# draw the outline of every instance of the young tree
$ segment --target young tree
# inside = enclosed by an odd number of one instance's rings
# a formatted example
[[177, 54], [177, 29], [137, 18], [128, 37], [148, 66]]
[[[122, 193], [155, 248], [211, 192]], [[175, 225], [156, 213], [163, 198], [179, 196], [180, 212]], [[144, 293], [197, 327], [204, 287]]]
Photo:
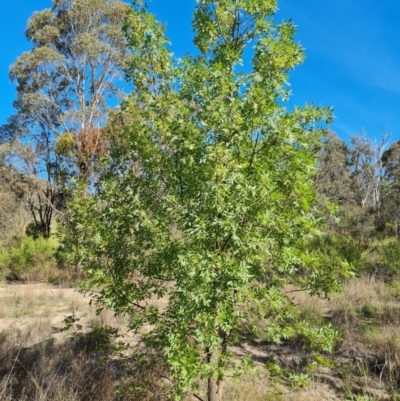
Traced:
[[[28, 22], [26, 37], [32, 44], [32, 50], [22, 54], [11, 68], [10, 77], [17, 85], [17, 99], [14, 103], [16, 113], [1, 130], [1, 136], [20, 140], [31, 145], [37, 153], [38, 161], [36, 174], [42, 179], [47, 180], [47, 185], [38, 189], [38, 198], [46, 199], [44, 204], [48, 216], [52, 216], [52, 200], [58, 196], [57, 192], [62, 182], [76, 175], [88, 186], [97, 158], [107, 152], [107, 144], [101, 129], [107, 119], [110, 99], [117, 100], [121, 93], [118, 83], [128, 58], [125, 38], [122, 29], [124, 19], [129, 6], [121, 0], [53, 0], [53, 7], [43, 11], [34, 13]], [[51, 221], [51, 217], [43, 233], [46, 237]]]
[[[199, 54], [174, 63], [163, 28], [139, 2], [135, 2], [126, 24], [128, 42], [133, 55], [127, 74], [135, 88], [122, 107], [120, 120], [123, 124], [124, 145], [111, 154], [98, 186], [98, 198], [75, 196], [70, 209], [71, 250], [89, 277], [83, 289], [101, 288], [96, 298], [100, 308], [105, 305], [130, 316], [130, 328], [137, 330], [145, 324], [151, 324], [151, 331], [142, 338], [148, 346], [161, 351], [170, 371], [176, 399], [194, 387], [198, 378], [207, 381], [206, 401], [221, 401], [226, 372], [240, 373], [248, 359], [235, 368], [229, 348], [245, 328], [261, 335], [263, 339], [274, 342], [300, 335], [308, 345], [330, 349], [332, 333], [329, 329], [312, 330], [299, 320], [295, 306], [283, 289], [290, 284], [307, 289], [313, 294], [325, 294], [339, 286], [339, 277], [347, 272], [320, 265], [318, 259], [307, 252], [306, 244], [318, 231], [314, 177], [316, 170], [316, 154], [324, 131], [315, 122], [332, 120], [330, 110], [309, 105], [289, 111], [283, 105], [289, 95], [286, 85], [289, 72], [303, 60], [302, 48], [294, 41], [295, 26], [290, 22], [274, 23], [276, 1], [250, 0], [200, 0], [196, 9], [193, 25]], [[157, 308], [151, 300], [166, 297], [167, 308]], [[253, 47], [252, 62], [248, 65], [246, 49]]]

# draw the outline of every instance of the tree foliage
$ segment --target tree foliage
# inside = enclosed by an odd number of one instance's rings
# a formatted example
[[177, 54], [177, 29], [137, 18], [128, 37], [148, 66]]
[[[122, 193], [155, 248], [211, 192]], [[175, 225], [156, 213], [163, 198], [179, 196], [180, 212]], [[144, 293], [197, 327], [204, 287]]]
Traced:
[[19, 236], [23, 233], [30, 218], [30, 211], [28, 205], [29, 195], [32, 189], [32, 177], [23, 173], [17, 168], [19, 160], [23, 160], [27, 163], [32, 159], [32, 155], [29, 149], [14, 142], [0, 144], [0, 246], [7, 247], [11, 245], [14, 236]]
[[[52, 8], [36, 13], [29, 19], [25, 37], [34, 45], [31, 51], [23, 53], [11, 68], [10, 78], [17, 83], [18, 98], [14, 105], [18, 113], [19, 126], [29, 127], [28, 136], [46, 149], [45, 142], [50, 142], [52, 147], [47, 152], [54, 152], [56, 145], [55, 141], [61, 134], [72, 136], [75, 147], [75, 154], [80, 163], [87, 164], [86, 168], [90, 169], [90, 158], [101, 150], [91, 148], [101, 146], [101, 139], [96, 137], [95, 129], [103, 125], [108, 113], [107, 99], [118, 96], [120, 92], [116, 82], [121, 78], [121, 69], [125, 66], [127, 59], [125, 38], [121, 30], [128, 5], [120, 0], [54, 0]], [[47, 156], [50, 162], [55, 162], [53, 154]], [[61, 148], [66, 140], [59, 139]]]
[[354, 195], [352, 189], [352, 178], [350, 169], [349, 152], [348, 146], [332, 131], [328, 131], [323, 141], [323, 144], [318, 153], [318, 166], [316, 182], [318, 193], [322, 200], [335, 201], [343, 205], [343, 204], [354, 201]]
[[391, 226], [396, 237], [399, 237], [400, 219], [400, 145], [399, 141], [390, 144], [392, 145], [383, 153], [382, 162], [385, 173], [385, 185], [382, 198], [382, 221], [386, 228]]
[[[199, 54], [175, 62], [169, 49], [163, 26], [137, 2], [128, 16], [125, 28], [132, 57], [127, 72], [134, 88], [121, 107], [123, 146], [114, 150], [107, 159], [98, 187], [98, 197], [81, 197], [79, 191], [70, 205], [70, 248], [88, 276], [84, 289], [101, 288], [96, 297], [99, 307], [107, 306], [130, 317], [130, 328], [137, 330], [149, 323], [152, 329], [143, 337], [147, 346], [160, 350], [171, 371], [176, 398], [195, 387], [198, 378], [207, 380], [207, 401], [220, 400], [227, 368], [239, 374], [249, 360], [234, 368], [229, 349], [244, 329], [255, 332], [268, 342], [301, 336], [310, 348], [331, 349], [333, 332], [326, 328], [313, 329], [299, 321], [295, 306], [285, 291], [287, 284], [309, 289], [312, 294], [325, 294], [340, 287], [340, 278], [348, 272], [345, 264], [340, 268], [323, 265], [306, 247], [310, 239], [318, 234], [319, 223], [314, 184], [317, 151], [324, 132], [319, 122], [331, 122], [331, 110], [308, 105], [289, 111], [284, 102], [288, 99], [287, 80], [289, 72], [303, 60], [302, 48], [294, 41], [295, 28], [292, 22], [274, 23], [276, 2], [257, 0], [201, 0], [196, 8], [193, 26]], [[157, 308], [156, 298], [166, 298], [166, 308]], [[251, 63], [247, 59], [246, 50], [253, 48]]]
[[43, 222], [43, 235], [48, 236], [53, 212], [52, 203], [58, 196], [58, 189], [72, 177], [78, 175], [88, 186], [97, 158], [107, 152], [107, 142], [100, 131], [107, 119], [110, 101], [115, 101], [122, 94], [118, 82], [122, 77], [122, 71], [127, 61], [126, 41], [121, 28], [129, 6], [120, 0], [54, 0], [51, 8], [33, 14], [29, 20], [25, 35], [32, 46], [32, 50], [22, 53], [10, 69], [10, 79], [17, 84], [17, 98], [14, 104], [16, 113], [1, 130], [2, 138], [17, 140], [32, 147], [37, 156], [34, 174], [47, 181], [46, 187], [38, 188], [36, 198], [46, 199], [45, 213], [50, 217]]
[[387, 207], [390, 202], [391, 187], [393, 189], [392, 158], [395, 154], [395, 143], [388, 150], [389, 134], [384, 131], [379, 142], [372, 142], [363, 131], [360, 135], [352, 137], [348, 145], [333, 132], [328, 133], [318, 154], [318, 173], [316, 179], [319, 200], [336, 203], [340, 207], [338, 211], [342, 221], [338, 224], [331, 220], [330, 227], [337, 231], [342, 231], [356, 238], [370, 241], [382, 228], [388, 220]]

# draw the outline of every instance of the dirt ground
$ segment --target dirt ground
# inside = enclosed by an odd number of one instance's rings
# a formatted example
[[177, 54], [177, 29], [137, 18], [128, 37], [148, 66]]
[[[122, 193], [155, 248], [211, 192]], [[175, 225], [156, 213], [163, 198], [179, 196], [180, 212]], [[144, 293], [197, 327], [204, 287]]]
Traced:
[[78, 292], [74, 289], [40, 283], [30, 283], [26, 284], [16, 283], [0, 283], [0, 330], [19, 335], [26, 345], [40, 341], [50, 336], [61, 341], [72, 334], [64, 330], [66, 326], [64, 320], [68, 316], [74, 315], [78, 318], [83, 331], [87, 331], [93, 328], [108, 325], [117, 325], [123, 327], [123, 319], [115, 317], [111, 311], [104, 311], [97, 317], [94, 306], [89, 304], [90, 298]]
[[[71, 329], [65, 330], [66, 325], [63, 319], [72, 315], [79, 319], [79, 323], [82, 327], [81, 331], [86, 332], [94, 328], [108, 326], [118, 327], [124, 336], [123, 341], [133, 344], [138, 342], [139, 336], [128, 332], [126, 328], [128, 322], [126, 318], [114, 316], [113, 312], [109, 310], [102, 311], [100, 315], [96, 315], [95, 307], [90, 304], [90, 297], [79, 293], [74, 289], [40, 283], [0, 283], [0, 332], [5, 332], [16, 338], [25, 346], [29, 346], [50, 338], [58, 342], [62, 342], [72, 335]], [[243, 378], [239, 384], [232, 383], [227, 387], [226, 400], [233, 401], [252, 400], [313, 401], [323, 400], [336, 401], [345, 399], [343, 390], [346, 386], [353, 387], [352, 383], [346, 383], [351, 377], [346, 378], [343, 374], [334, 369], [322, 368], [312, 381], [311, 385], [299, 390], [271, 386], [265, 364], [271, 356], [271, 352], [277, 355], [286, 352], [281, 346], [278, 353], [269, 347], [244, 343], [231, 349], [236, 353], [243, 356], [248, 355], [252, 356], [260, 372], [258, 377]], [[373, 398], [354, 398], [354, 400], [387, 400], [387, 393], [380, 388], [378, 377], [367, 385], [369, 395], [373, 393]], [[296, 354], [288, 346], [285, 358], [297, 358]], [[324, 310], [328, 306], [325, 300], [314, 308]], [[360, 297], [360, 291], [357, 287], [356, 295]], [[158, 306], [162, 307], [165, 301], [160, 301]], [[279, 397], [274, 395], [277, 388], [279, 392]]]

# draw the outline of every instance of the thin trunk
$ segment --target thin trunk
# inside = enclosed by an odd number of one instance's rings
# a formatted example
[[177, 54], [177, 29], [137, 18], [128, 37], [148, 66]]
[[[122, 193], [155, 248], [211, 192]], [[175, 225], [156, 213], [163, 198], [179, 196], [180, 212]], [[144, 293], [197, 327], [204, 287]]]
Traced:
[[217, 379], [213, 377], [212, 377], [208, 379], [207, 394], [207, 401], [221, 401], [222, 399], [225, 382], [223, 378], [219, 378]]
[[[219, 378], [211, 377], [208, 380], [207, 397], [207, 401], [222, 401], [223, 391], [225, 382], [223, 374], [218, 377]], [[222, 359], [226, 355], [229, 337], [229, 333], [221, 332], [221, 348], [220, 350]], [[217, 352], [207, 349], [207, 359], [208, 363], [212, 363], [217, 367], [222, 360], [218, 360], [219, 357]]]
[[[218, 388], [218, 379], [214, 377], [210, 377], [208, 378], [207, 389], [207, 401], [221, 401], [220, 395], [221, 395]], [[206, 347], [206, 351], [207, 364], [214, 363], [217, 367], [218, 363], [218, 356], [215, 351], [216, 350], [213, 351], [211, 347]]]
[[213, 377], [208, 379], [208, 388], [207, 401], [221, 401], [218, 383], [218, 381], [217, 379]]
[[217, 383], [218, 391], [218, 400], [221, 401], [222, 399], [223, 393], [225, 382], [226, 381], [222, 378], [220, 379], [219, 379]]

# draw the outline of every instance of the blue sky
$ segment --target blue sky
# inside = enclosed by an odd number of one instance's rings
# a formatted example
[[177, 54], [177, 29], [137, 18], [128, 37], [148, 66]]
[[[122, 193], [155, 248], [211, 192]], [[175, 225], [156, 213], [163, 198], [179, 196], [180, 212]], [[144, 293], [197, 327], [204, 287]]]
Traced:
[[[332, 128], [345, 140], [364, 129], [370, 139], [379, 138], [383, 129], [389, 130], [392, 134], [392, 140], [400, 140], [400, 45], [400, 25], [398, 21], [400, 14], [400, 0], [335, 0], [280, 0], [277, 21], [291, 18], [298, 27], [297, 40], [305, 47], [306, 61], [291, 74], [290, 81], [293, 93], [291, 104], [301, 105], [307, 102], [334, 107], [335, 121]], [[51, 0], [1, 0], [0, 27], [0, 46], [1, 50], [0, 63], [0, 124], [5, 122], [7, 118], [12, 112], [12, 102], [15, 96], [15, 89], [8, 79], [8, 68], [22, 52], [30, 48], [23, 35], [27, 20], [34, 11], [43, 9], [51, 6]], [[178, 57], [193, 50], [192, 41], [191, 17], [196, 3], [192, 0], [153, 0], [150, 4], [150, 8], [159, 18], [167, 24], [167, 32], [172, 42], [173, 50]]]

